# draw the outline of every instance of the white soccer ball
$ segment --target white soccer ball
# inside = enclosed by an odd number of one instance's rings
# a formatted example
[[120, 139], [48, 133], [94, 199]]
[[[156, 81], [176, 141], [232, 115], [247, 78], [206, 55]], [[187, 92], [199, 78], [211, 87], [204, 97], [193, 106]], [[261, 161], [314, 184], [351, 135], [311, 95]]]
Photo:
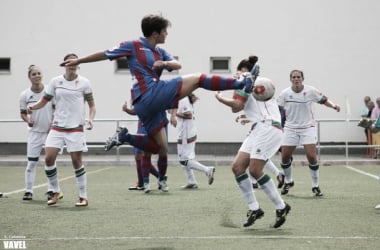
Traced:
[[252, 92], [252, 96], [258, 101], [266, 101], [270, 99], [274, 96], [275, 92], [275, 87], [273, 83], [269, 78], [261, 77], [257, 77], [256, 81], [255, 82], [254, 87]]

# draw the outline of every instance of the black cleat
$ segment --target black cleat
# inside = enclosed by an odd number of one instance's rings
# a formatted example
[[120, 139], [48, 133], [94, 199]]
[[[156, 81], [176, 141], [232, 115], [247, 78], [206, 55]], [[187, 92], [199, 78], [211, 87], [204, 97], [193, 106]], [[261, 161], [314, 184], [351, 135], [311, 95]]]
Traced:
[[110, 150], [115, 146], [119, 146], [123, 144], [119, 140], [119, 135], [120, 133], [124, 133], [126, 134], [128, 133], [128, 129], [124, 127], [119, 127], [115, 130], [117, 131], [110, 137], [108, 139], [106, 142], [104, 147], [105, 151], [109, 151]]
[[264, 215], [264, 211], [260, 208], [256, 210], [248, 210], [247, 215], [247, 219], [243, 225], [244, 227], [248, 227], [254, 224], [254, 222], [258, 219], [262, 218]]
[[31, 197], [34, 195], [30, 192], [25, 192], [24, 196], [23, 196], [22, 200], [29, 200], [27, 201], [34, 199]]
[[294, 186], [294, 181], [293, 181], [289, 183], [285, 183], [282, 190], [281, 189], [281, 194], [284, 195], [286, 195], [289, 191], [290, 188]]
[[277, 177], [277, 180], [278, 184], [277, 188], [280, 189], [282, 188], [285, 182], [285, 176], [281, 171]]
[[275, 228], [279, 228], [282, 224], [283, 225], [286, 220], [286, 217], [289, 212], [291, 209], [291, 208], [286, 202], [285, 204], [285, 208], [281, 209], [277, 209], [276, 212], [276, 220], [273, 226], [271, 227]]
[[315, 195], [316, 197], [320, 197], [324, 195], [323, 194], [321, 191], [319, 187], [314, 187], [313, 186], [312, 191]]

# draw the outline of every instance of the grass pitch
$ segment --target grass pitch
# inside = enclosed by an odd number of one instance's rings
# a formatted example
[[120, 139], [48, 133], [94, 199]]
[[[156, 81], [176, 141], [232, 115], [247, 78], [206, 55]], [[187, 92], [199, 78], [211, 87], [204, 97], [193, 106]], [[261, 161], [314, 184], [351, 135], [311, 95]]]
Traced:
[[[242, 227], [247, 207], [241, 196], [229, 166], [217, 166], [214, 185], [207, 185], [207, 179], [202, 173], [196, 172], [199, 185], [199, 190], [181, 190], [180, 186], [185, 184], [185, 177], [180, 166], [169, 166], [168, 171], [168, 183], [170, 190], [167, 194], [156, 190], [149, 194], [138, 191], [128, 191], [128, 187], [136, 182], [136, 171], [134, 167], [115, 167], [111, 166], [95, 167], [87, 166], [88, 182], [89, 206], [85, 208], [74, 207], [78, 191], [71, 167], [58, 167], [61, 188], [64, 193], [64, 199], [51, 208], [46, 205], [46, 179], [40, 163], [36, 180], [33, 201], [22, 201], [24, 182], [24, 167], [0, 167], [0, 191], [8, 197], [0, 199], [0, 250], [5, 240], [17, 236], [25, 237], [26, 249], [155, 249], [296, 249], [378, 249], [380, 245], [380, 211], [375, 211], [374, 206], [380, 203], [380, 186], [377, 177], [380, 171], [379, 166], [362, 165], [349, 168], [342, 166], [321, 166], [320, 186], [325, 195], [319, 199], [312, 196], [310, 175], [307, 167], [296, 166], [293, 170], [295, 185], [284, 199], [293, 207], [285, 224], [279, 229], [269, 228], [275, 218], [274, 207], [261, 190], [255, 192], [261, 207], [265, 212], [265, 216], [248, 229]], [[156, 187], [156, 181], [151, 177], [152, 187]]]

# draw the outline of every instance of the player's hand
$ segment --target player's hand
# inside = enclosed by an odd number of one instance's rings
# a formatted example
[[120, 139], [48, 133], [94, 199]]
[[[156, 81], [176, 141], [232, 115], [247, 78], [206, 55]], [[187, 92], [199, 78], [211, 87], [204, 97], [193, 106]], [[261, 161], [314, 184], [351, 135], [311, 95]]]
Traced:
[[28, 124], [29, 127], [33, 127], [34, 125], [34, 121], [32, 120], [28, 120], [27, 124]]
[[125, 102], [122, 106], [122, 111], [127, 112], [128, 108], [128, 104], [126, 100]]
[[73, 59], [68, 59], [61, 63], [60, 62], [60, 66], [74, 66], [79, 65], [78, 60], [79, 59], [77, 59], [71, 58]]
[[33, 112], [33, 105], [28, 105], [27, 108], [27, 112], [28, 114], [32, 114]]
[[221, 92], [220, 91], [216, 91], [215, 94], [216, 99], [219, 100], [223, 98], [221, 97], [223, 97]]
[[93, 120], [88, 120], [86, 123], [86, 129], [88, 130], [92, 130], [93, 126]]
[[174, 127], [178, 126], [177, 125], [177, 120], [175, 116], [176, 115], [171, 115], [170, 120], [170, 124]]

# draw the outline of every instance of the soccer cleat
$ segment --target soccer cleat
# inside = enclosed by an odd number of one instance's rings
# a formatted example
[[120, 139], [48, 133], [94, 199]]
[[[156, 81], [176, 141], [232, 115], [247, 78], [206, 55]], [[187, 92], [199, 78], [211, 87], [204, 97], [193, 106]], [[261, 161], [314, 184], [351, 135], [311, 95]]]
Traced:
[[253, 90], [256, 79], [258, 77], [260, 70], [260, 68], [258, 64], [256, 63], [253, 67], [251, 71], [249, 73], [245, 73], [243, 74], [244, 78], [245, 85], [244, 90], [246, 93], [250, 94], [252, 91]]
[[[46, 193], [47, 197], [47, 201], [51, 200], [52, 196], [53, 198], [54, 192], [53, 191], [49, 191], [47, 192]], [[60, 192], [59, 195], [58, 199], [62, 199], [63, 197], [63, 192]]]
[[284, 173], [280, 172], [278, 176], [277, 177], [278, 184], [277, 188], [280, 189], [282, 188], [285, 182], [285, 177]]
[[215, 167], [209, 167], [209, 170], [206, 175], [207, 175], [208, 179], [208, 184], [211, 185], [213, 183], [214, 179]]
[[165, 176], [164, 179], [160, 181], [159, 182], [159, 187], [160, 187], [159, 189], [163, 192], [168, 192], [169, 190], [169, 188], [166, 182], [167, 178]]
[[59, 199], [63, 199], [61, 198], [60, 197], [60, 193], [56, 192], [55, 193], [54, 192], [48, 201], [47, 200], [47, 205], [50, 206], [56, 204]]
[[198, 185], [195, 183], [189, 183], [183, 186], [180, 187], [183, 189], [198, 189]]
[[151, 192], [151, 188], [149, 183], [144, 183], [143, 185], [143, 189], [145, 193], [150, 193]]
[[375, 209], [376, 209], [380, 210], [380, 204], [376, 206]]
[[271, 227], [276, 228], [277, 228], [284, 224], [285, 220], [286, 222], [286, 217], [289, 212], [291, 209], [291, 208], [286, 202], [285, 204], [285, 208], [281, 209], [277, 209], [276, 212], [276, 220], [273, 226]]
[[139, 191], [144, 190], [144, 186], [139, 185], [139, 183], [136, 183], [135, 185], [128, 188], [128, 190], [138, 190]]
[[258, 219], [262, 218], [264, 215], [264, 211], [260, 208], [256, 210], [248, 210], [247, 215], [247, 219], [244, 223], [243, 225], [244, 227], [248, 227], [254, 224], [254, 222]]
[[115, 146], [119, 146], [123, 144], [119, 140], [120, 134], [124, 133], [123, 134], [125, 135], [128, 134], [128, 129], [124, 127], [119, 127], [115, 130], [117, 131], [111, 137], [110, 136], [106, 142], [104, 147], [105, 151], [109, 151], [110, 150]]
[[321, 191], [319, 187], [314, 187], [313, 186], [312, 191], [315, 195], [316, 197], [320, 197], [324, 195], [323, 194]]
[[78, 207], [83, 207], [88, 206], [88, 200], [86, 198], [82, 198], [80, 196], [78, 202], [75, 203], [75, 206]]
[[294, 181], [293, 181], [289, 183], [285, 183], [282, 190], [281, 189], [281, 194], [284, 195], [286, 195], [289, 191], [290, 188], [294, 186]]
[[30, 192], [25, 192], [23, 197], [22, 200], [29, 200], [27, 201], [34, 199], [32, 198], [33, 194]]

